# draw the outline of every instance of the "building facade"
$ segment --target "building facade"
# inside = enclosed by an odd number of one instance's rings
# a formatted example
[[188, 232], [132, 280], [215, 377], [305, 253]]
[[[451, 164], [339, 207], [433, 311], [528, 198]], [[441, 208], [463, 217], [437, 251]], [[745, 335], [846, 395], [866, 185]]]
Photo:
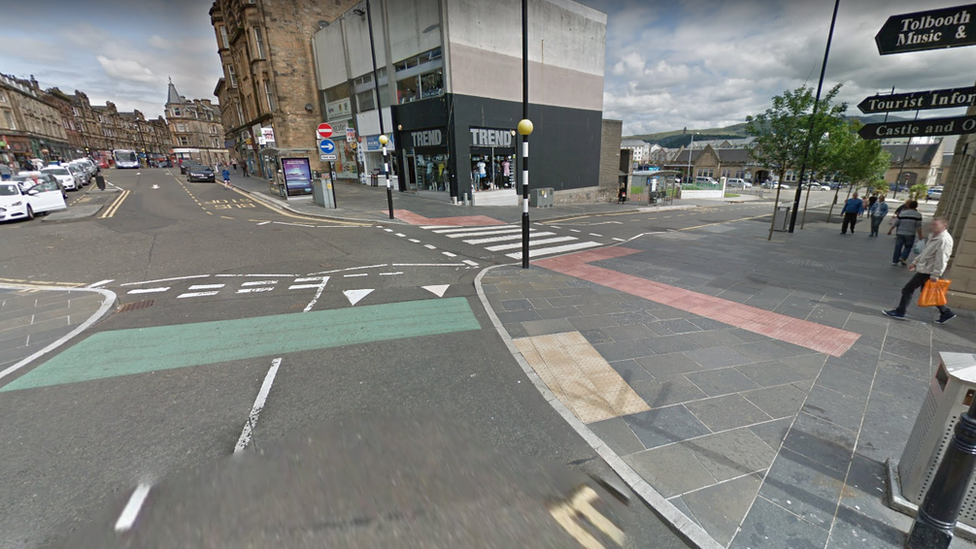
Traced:
[[[948, 222], [949, 230], [955, 242], [954, 252], [949, 269], [944, 276], [952, 281], [949, 293], [949, 305], [976, 311], [976, 134], [960, 135], [953, 152], [951, 164], [943, 175], [944, 189], [935, 215], [945, 218]], [[970, 116], [976, 115], [976, 107], [970, 107], [966, 114]]]
[[200, 160], [203, 164], [212, 166], [221, 163], [230, 162], [230, 151], [224, 147], [224, 131], [220, 106], [215, 105], [208, 99], [188, 99], [179, 94], [174, 84], [170, 82], [168, 87], [167, 100], [165, 106], [167, 121], [174, 145], [173, 152], [178, 158]]
[[[521, 3], [517, 0], [485, 2], [474, 0], [376, 0], [372, 2], [372, 42], [365, 2], [349, 6], [342, 16], [316, 31], [313, 42], [319, 102], [328, 122], [339, 131], [337, 170], [341, 177], [364, 179], [382, 168], [379, 119], [392, 139], [394, 166], [399, 190], [438, 193], [446, 200], [498, 188], [513, 201], [517, 201], [515, 178], [518, 163], [516, 125], [522, 117]], [[536, 127], [531, 137], [532, 187], [552, 187], [559, 194], [589, 194], [599, 186], [606, 15], [570, 0], [531, 0], [529, 7], [529, 117]], [[373, 75], [372, 52], [376, 54], [378, 90]]]
[[632, 151], [632, 161], [635, 166], [641, 166], [647, 164], [650, 157], [651, 145], [643, 140], [635, 139], [624, 139], [621, 143], [621, 149], [626, 149]]
[[58, 108], [47, 101], [36, 80], [25, 80], [0, 74], [0, 162], [22, 164], [29, 159], [37, 158], [46, 161], [72, 157], [72, 149], [68, 142], [68, 136]]
[[269, 177], [276, 168], [274, 158], [279, 154], [293, 153], [312, 157], [313, 168], [321, 168], [314, 143], [315, 127], [325, 119], [316, 97], [314, 65], [310, 46], [313, 34], [323, 25], [333, 21], [354, 2], [347, 0], [333, 0], [326, 2], [307, 0], [217, 0], [211, 7], [210, 14], [224, 71], [225, 93], [236, 111], [233, 126], [224, 128], [226, 140], [234, 142], [235, 154], [249, 165], [251, 171]]
[[889, 153], [891, 157], [889, 168], [885, 175], [885, 181], [889, 183], [899, 183], [911, 187], [917, 184], [932, 186], [938, 184], [942, 170], [943, 153], [944, 147], [942, 139], [929, 144], [889, 144], [883, 145], [883, 149]]
[[[752, 157], [748, 149], [735, 148], [715, 149], [709, 143], [700, 148], [696, 142], [693, 149], [682, 149], [665, 164], [664, 168], [681, 173], [683, 178], [696, 177], [708, 177], [718, 180], [723, 177], [728, 178], [736, 178], [751, 182], [764, 182], [770, 176], [769, 172], [758, 165]], [[793, 176], [791, 170], [787, 174], [787, 181]], [[692, 159], [689, 165], [689, 153]]]

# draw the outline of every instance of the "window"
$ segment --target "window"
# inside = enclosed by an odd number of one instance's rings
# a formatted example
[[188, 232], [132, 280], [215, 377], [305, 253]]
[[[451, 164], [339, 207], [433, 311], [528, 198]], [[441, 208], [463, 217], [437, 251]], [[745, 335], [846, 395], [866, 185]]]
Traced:
[[272, 87], [270, 80], [265, 80], [264, 85], [266, 97], [267, 105], [270, 112], [274, 112], [275, 108], [274, 97]]
[[227, 75], [229, 83], [231, 88], [237, 88], [236, 74], [233, 65], [227, 65]]
[[213, 120], [213, 114], [211, 112], [207, 112], [207, 120]]
[[257, 58], [265, 59], [265, 48], [263, 34], [261, 28], [256, 27], [253, 29], [256, 48]]
[[176, 131], [182, 133], [182, 132], [186, 132], [186, 128], [184, 124], [180, 123], [179, 123], [177, 124], [176, 125]]
[[244, 118], [244, 114], [242, 109], [240, 103], [235, 103], [235, 105], [238, 117], [238, 123], [239, 125], [244, 123], [245, 119]]
[[397, 81], [397, 86], [399, 103], [402, 104], [412, 102], [420, 98], [418, 77], [414, 76]]
[[374, 90], [368, 90], [356, 94], [357, 108], [359, 113], [370, 111], [375, 109], [375, 101]]
[[181, 146], [188, 146], [189, 144], [189, 138], [186, 136], [180, 136], [179, 138]]
[[0, 103], [7, 103], [8, 101], [6, 94], [2, 91], [0, 91]]
[[175, 108], [174, 106], [173, 111], [173, 116], [177, 117], [182, 116], [180, 108]]
[[227, 30], [226, 26], [221, 25], [219, 29], [221, 41], [221, 46], [224, 48], [229, 48], [229, 42]]
[[4, 110], [5, 127], [12, 130], [17, 130], [16, 125], [13, 118], [13, 113], [8, 110]]
[[421, 88], [421, 98], [425, 98], [443, 95], [443, 69], [437, 69], [437, 70], [420, 76]]

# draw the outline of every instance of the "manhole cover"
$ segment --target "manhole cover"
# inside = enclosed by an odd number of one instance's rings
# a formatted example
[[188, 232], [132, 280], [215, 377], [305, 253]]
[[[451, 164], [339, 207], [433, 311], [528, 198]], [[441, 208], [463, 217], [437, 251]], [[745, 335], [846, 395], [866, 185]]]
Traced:
[[121, 306], [116, 310], [116, 313], [123, 313], [146, 308], [150, 307], [154, 305], [154, 301], [152, 299], [129, 303]]

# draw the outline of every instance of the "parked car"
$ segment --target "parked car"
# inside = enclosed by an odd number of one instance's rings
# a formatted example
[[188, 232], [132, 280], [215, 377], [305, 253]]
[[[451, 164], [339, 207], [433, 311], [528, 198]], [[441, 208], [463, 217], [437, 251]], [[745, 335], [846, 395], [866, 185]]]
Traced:
[[0, 180], [5, 181], [11, 179], [13, 173], [9, 166], [0, 163]]
[[181, 174], [187, 174], [189, 170], [193, 167], [203, 167], [198, 161], [194, 160], [185, 160], [180, 165], [180, 170]]
[[187, 173], [187, 182], [215, 182], [215, 173], [210, 167], [204, 166], [191, 166]]
[[889, 186], [890, 191], [899, 192], [906, 192], [910, 189], [907, 185], [903, 184], [897, 184], [893, 183], [889, 184]]
[[63, 198], [67, 199], [67, 194], [63, 186], [59, 180], [50, 173], [38, 172], [37, 171], [31, 172], [21, 171], [10, 179], [19, 183], [20, 183], [22, 188], [27, 188], [42, 182], [52, 183], [58, 186], [62, 194]]
[[931, 200], [940, 200], [943, 190], [943, 186], [934, 186], [930, 188], [927, 192], [927, 198]]
[[87, 173], [81, 167], [76, 164], [67, 163], [69, 164], [63, 164], [63, 167], [67, 168], [72, 175], [76, 180], [80, 188], [89, 184], [89, 177]]
[[45, 213], [67, 208], [58, 183], [45, 179], [40, 183], [26, 188], [22, 187], [22, 183], [13, 181], [0, 183], [0, 221], [9, 221], [21, 219], [33, 219], [35, 213]]
[[76, 180], [73, 174], [67, 168], [62, 166], [53, 165], [45, 167], [40, 171], [43, 173], [48, 173], [54, 176], [66, 190], [75, 191], [81, 189], [80, 185]]
[[752, 187], [751, 183], [740, 178], [730, 178], [726, 180], [727, 187], [732, 188], [737, 188], [748, 189]]

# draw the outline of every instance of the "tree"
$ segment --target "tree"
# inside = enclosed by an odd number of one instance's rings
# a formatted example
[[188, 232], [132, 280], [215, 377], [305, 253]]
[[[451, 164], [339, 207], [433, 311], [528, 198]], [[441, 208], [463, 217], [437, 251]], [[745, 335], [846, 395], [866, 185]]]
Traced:
[[[866, 140], [861, 138], [858, 132], [862, 125], [858, 120], [852, 120], [845, 123], [843, 129], [832, 134], [828, 139], [829, 143], [828, 147], [829, 151], [826, 164], [827, 170], [837, 173], [841, 181], [850, 183], [848, 194], [860, 187], [861, 183], [882, 181], [885, 173], [890, 165], [890, 155], [883, 149], [879, 140]], [[834, 203], [838, 202], [839, 186], [835, 193]], [[833, 208], [833, 203], [827, 216], [829, 223]], [[888, 186], [884, 185], [885, 191]]]
[[[846, 103], [832, 104], [842, 86], [838, 85], [827, 92], [825, 96], [817, 103], [812, 89], [805, 85], [772, 98], [772, 106], [762, 114], [747, 117], [745, 132], [755, 138], [749, 153], [759, 165], [777, 174], [780, 182], [785, 182], [786, 172], [799, 169], [806, 153], [806, 164], [808, 172], [821, 172], [826, 168], [832, 153], [828, 144], [829, 136], [837, 132], [843, 125], [843, 115], [847, 108]], [[780, 190], [778, 186], [774, 205], [778, 206]], [[770, 238], [774, 229], [771, 225]]]
[[928, 188], [924, 183], [919, 183], [912, 186], [909, 190], [911, 198], [915, 200], [921, 200], [927, 196]]

